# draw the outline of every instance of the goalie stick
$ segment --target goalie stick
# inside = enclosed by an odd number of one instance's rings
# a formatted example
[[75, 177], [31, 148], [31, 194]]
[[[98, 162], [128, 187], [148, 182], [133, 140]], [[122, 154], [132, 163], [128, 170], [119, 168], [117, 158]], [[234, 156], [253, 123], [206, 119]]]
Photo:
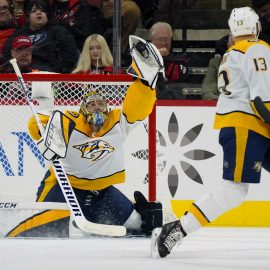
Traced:
[[256, 98], [255, 96], [254, 102], [254, 106], [260, 116], [266, 123], [270, 125], [270, 112], [265, 105], [262, 100], [261, 97], [257, 96]]
[[[52, 163], [55, 175], [63, 193], [70, 211], [73, 216], [75, 222], [79, 229], [86, 233], [108, 236], [122, 236], [126, 235], [126, 229], [124, 226], [112, 225], [99, 224], [88, 221], [85, 217], [78, 202], [75, 194], [67, 176], [63, 167], [60, 160], [54, 160]], [[16, 74], [18, 80], [33, 114], [37, 123], [41, 133], [45, 130], [41, 123], [31, 97], [28, 89], [23, 78], [17, 63], [16, 59], [11, 59], [10, 61]]]

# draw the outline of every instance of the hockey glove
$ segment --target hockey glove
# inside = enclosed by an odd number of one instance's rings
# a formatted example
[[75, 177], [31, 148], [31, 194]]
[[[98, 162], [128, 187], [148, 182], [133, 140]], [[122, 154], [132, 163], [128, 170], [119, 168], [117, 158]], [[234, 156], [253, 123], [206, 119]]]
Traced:
[[140, 78], [148, 83], [149, 86], [153, 89], [155, 88], [158, 77], [159, 72], [162, 72], [164, 77], [164, 66], [163, 59], [159, 51], [153, 44], [133, 35], [129, 36], [129, 42], [132, 58], [132, 63], [128, 70], [128, 73], [135, 77]]
[[159, 202], [148, 202], [147, 200], [141, 192], [135, 190], [134, 194], [135, 202], [134, 206], [136, 211], [141, 215], [142, 221], [142, 231], [147, 234], [145, 235], [150, 235], [153, 229], [157, 227], [162, 227], [163, 216], [162, 211], [162, 204]]

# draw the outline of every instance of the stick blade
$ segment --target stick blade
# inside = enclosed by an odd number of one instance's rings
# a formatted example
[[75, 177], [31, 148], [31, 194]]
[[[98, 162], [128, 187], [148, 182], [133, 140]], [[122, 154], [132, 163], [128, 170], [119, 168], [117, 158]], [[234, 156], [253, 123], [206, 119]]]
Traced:
[[76, 219], [76, 223], [80, 230], [81, 230], [86, 233], [91, 234], [106, 236], [110, 236], [121, 237], [126, 235], [126, 229], [124, 226], [114, 225], [110, 225], [93, 223], [85, 219], [85, 222], [84, 220], [80, 220], [79, 223]]
[[265, 105], [261, 98], [262, 97], [257, 96], [256, 98], [255, 96], [254, 102], [254, 106], [260, 116], [266, 123], [270, 125], [270, 112]]

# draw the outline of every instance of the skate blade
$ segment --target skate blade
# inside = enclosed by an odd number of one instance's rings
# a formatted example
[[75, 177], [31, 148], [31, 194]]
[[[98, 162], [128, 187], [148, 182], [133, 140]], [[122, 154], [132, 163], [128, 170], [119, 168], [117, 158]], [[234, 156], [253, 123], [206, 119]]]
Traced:
[[160, 257], [159, 255], [157, 243], [157, 239], [161, 232], [162, 228], [156, 228], [152, 231], [151, 242], [151, 256], [152, 258], [156, 258]]

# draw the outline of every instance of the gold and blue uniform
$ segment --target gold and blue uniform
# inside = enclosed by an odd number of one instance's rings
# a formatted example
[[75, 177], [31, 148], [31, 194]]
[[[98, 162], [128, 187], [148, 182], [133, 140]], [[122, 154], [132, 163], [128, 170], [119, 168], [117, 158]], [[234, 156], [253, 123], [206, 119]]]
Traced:
[[224, 150], [223, 178], [237, 182], [260, 183], [261, 167], [269, 170], [270, 144], [270, 127], [259, 116], [253, 106], [253, 101], [256, 96], [260, 96], [267, 107], [270, 108], [270, 46], [263, 41], [255, 39], [253, 40], [245, 40], [239, 41], [228, 50], [224, 55], [219, 69], [218, 82], [218, 87], [221, 93], [217, 105], [214, 128], [221, 129], [220, 134], [219, 141]]
[[[109, 112], [104, 124], [98, 132], [94, 133], [91, 129], [84, 116], [78, 112], [70, 111], [66, 111], [63, 113], [75, 122], [75, 127], [70, 137], [65, 158], [61, 159], [62, 164], [65, 170], [84, 213], [86, 217], [93, 222], [122, 225], [134, 209], [132, 203], [117, 189], [113, 185], [125, 182], [124, 147], [124, 142], [127, 135], [143, 120], [150, 114], [154, 105], [156, 98], [156, 92], [144, 84], [140, 80], [136, 80], [129, 86], [121, 109], [116, 109]], [[56, 202], [65, 202], [64, 198], [51, 167], [47, 172], [37, 192], [37, 202], [51, 201]], [[37, 141], [40, 137], [39, 129], [33, 116], [28, 125], [31, 136]], [[48, 122], [49, 117], [40, 115], [41, 120], [44, 125]], [[109, 213], [104, 221], [104, 212]]]

